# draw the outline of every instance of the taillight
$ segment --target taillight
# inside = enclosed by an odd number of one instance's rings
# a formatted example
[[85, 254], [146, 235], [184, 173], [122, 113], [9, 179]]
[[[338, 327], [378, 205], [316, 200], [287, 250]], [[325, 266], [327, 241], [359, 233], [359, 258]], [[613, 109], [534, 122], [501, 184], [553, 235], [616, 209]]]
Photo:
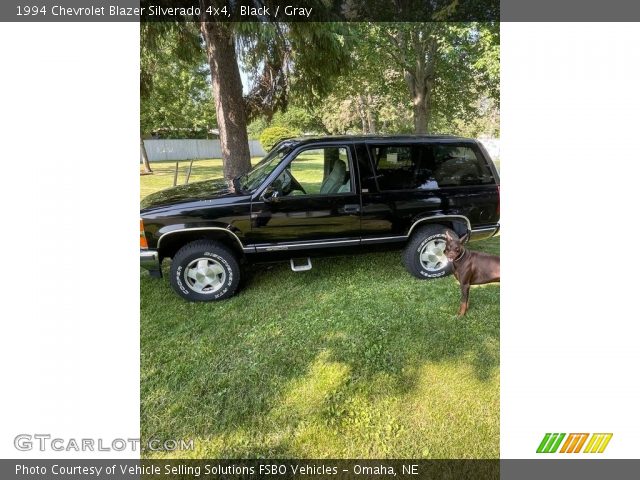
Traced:
[[144, 225], [142, 219], [140, 219], [140, 248], [144, 249], [148, 249], [148, 246], [144, 230]]

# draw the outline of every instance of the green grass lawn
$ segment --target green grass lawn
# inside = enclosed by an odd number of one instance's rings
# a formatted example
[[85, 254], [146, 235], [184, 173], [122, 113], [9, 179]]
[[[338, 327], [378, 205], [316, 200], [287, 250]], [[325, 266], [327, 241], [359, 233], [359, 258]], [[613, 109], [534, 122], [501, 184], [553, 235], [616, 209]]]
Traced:
[[[453, 277], [424, 282], [411, 277], [402, 266], [400, 251], [314, 260], [312, 271], [294, 274], [287, 264], [263, 265], [245, 269], [238, 296], [218, 303], [187, 303], [173, 293], [166, 278], [157, 281], [141, 270], [141, 437], [195, 439], [195, 451], [153, 455], [204, 458], [272, 457], [331, 458], [495, 458], [499, 457], [499, 284], [472, 288], [468, 316], [458, 319], [459, 287]], [[171, 185], [173, 173], [162, 173], [165, 165], [171, 171], [173, 164], [153, 164], [156, 175], [141, 177], [141, 190], [148, 192]], [[221, 166], [215, 161], [194, 162], [193, 180], [221, 175]], [[499, 237], [472, 245], [473, 249], [499, 254]]]
[[[238, 296], [220, 303], [188, 304], [173, 294], [166, 280], [153, 280], [145, 273], [141, 273], [141, 425], [143, 437], [196, 439], [196, 450], [179, 455], [206, 458], [266, 457], [479, 458], [499, 456], [499, 285], [472, 288], [470, 313], [463, 319], [456, 318], [459, 297], [458, 286], [452, 277], [434, 281], [420, 281], [410, 276], [401, 265], [399, 252], [316, 260], [312, 271], [293, 274], [286, 265], [260, 266], [247, 273]], [[499, 238], [474, 245], [479, 250], [499, 252]]]

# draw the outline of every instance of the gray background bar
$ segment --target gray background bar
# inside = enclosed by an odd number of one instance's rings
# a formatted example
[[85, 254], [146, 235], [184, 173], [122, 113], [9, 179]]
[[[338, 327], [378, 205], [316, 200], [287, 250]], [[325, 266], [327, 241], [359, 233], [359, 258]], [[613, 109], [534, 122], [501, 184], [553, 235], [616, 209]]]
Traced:
[[[97, 10], [103, 8], [106, 14], [110, 6], [118, 6], [131, 8], [135, 8], [140, 6], [139, 0], [0, 0], [0, 21], [7, 22], [120, 22], [124, 21], [139, 22], [139, 16], [126, 16], [94, 15], [90, 16], [84, 15], [54, 15], [53, 10], [54, 6], [61, 6], [65, 8], [88, 8], [93, 7]], [[19, 12], [18, 7], [32, 7], [35, 6], [46, 7], [46, 13], [39, 13], [36, 15], [18, 15]]]
[[[354, 465], [391, 466], [395, 467], [396, 475], [375, 475], [379, 479], [449, 479], [498, 480], [498, 475], [501, 480], [551, 480], [558, 479], [603, 480], [623, 480], [639, 478], [640, 460], [596, 459], [542, 459], [500, 460], [471, 460], [288, 460], [284, 459], [272, 460], [105, 460], [0, 460], [0, 478], [4, 480], [32, 478], [62, 480], [100, 478], [115, 480], [135, 480], [139, 475], [121, 473], [120, 466], [154, 466], [162, 472], [153, 478], [174, 478], [165, 472], [165, 466], [184, 468], [201, 466], [200, 477], [187, 473], [180, 477], [184, 480], [207, 478], [240, 478], [238, 474], [220, 474], [204, 475], [204, 464], [218, 468], [231, 466], [236, 469], [253, 467], [256, 472], [243, 478], [258, 477], [258, 464], [287, 465], [287, 471], [283, 474], [274, 473], [268, 477], [276, 480], [294, 477], [292, 465], [314, 466], [313, 468], [336, 468], [335, 474], [323, 474], [318, 472], [304, 476], [309, 479], [330, 478], [337, 480], [354, 479]], [[101, 475], [80, 474], [72, 475], [51, 475], [53, 465], [92, 467], [102, 467]], [[16, 473], [16, 465], [31, 467], [46, 467], [47, 475], [22, 475]], [[401, 465], [416, 465], [416, 474], [403, 473]], [[115, 472], [107, 476], [105, 469], [116, 466]], [[369, 478], [366, 474], [360, 478]]]
[[500, 460], [500, 480], [566, 480], [570, 479], [589, 480], [627, 480], [638, 478], [640, 467], [640, 460], [630, 459], [565, 459], [561, 458], [555, 459], [544, 459], [538, 460]]
[[[500, 20], [508, 22], [531, 21], [547, 21], [551, 22], [570, 21], [588, 22], [621, 21], [629, 22], [640, 21], [640, 1], [634, 0], [566, 0], [500, 0]], [[0, 5], [0, 21], [9, 22], [81, 22], [94, 21], [98, 22], [139, 21], [139, 16], [55, 16], [50, 13], [53, 5], [61, 5], [65, 7], [85, 7], [89, 6], [100, 7], [118, 6], [131, 8], [140, 7], [139, 0], [9, 0], [1, 0]], [[47, 6], [47, 15], [18, 16], [18, 6], [32, 6], [35, 5]], [[282, 5], [293, 3], [283, 0]]]
[[500, 0], [500, 21], [505, 22], [595, 22], [627, 22], [640, 21], [640, 1], [635, 0], [505, 0]]

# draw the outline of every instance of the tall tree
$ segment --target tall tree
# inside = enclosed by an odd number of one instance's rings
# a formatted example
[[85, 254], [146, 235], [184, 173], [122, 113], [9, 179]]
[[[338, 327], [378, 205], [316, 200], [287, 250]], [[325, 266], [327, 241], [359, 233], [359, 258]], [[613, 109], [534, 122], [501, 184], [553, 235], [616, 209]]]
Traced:
[[234, 33], [230, 23], [201, 21], [201, 29], [206, 45], [206, 50], [210, 68], [219, 129], [223, 162], [224, 178], [230, 180], [248, 171], [251, 166], [247, 130], [247, 119], [246, 106], [244, 101]]
[[[329, 93], [315, 109], [322, 122], [323, 130], [332, 133], [350, 133], [360, 131], [364, 134], [374, 133], [425, 132], [442, 131], [463, 133], [472, 132], [494, 132], [496, 127], [496, 112], [499, 105], [499, 28], [497, 23], [468, 24], [450, 23], [419, 24], [413, 23], [354, 23], [343, 24], [343, 37], [347, 39], [350, 47], [350, 66], [347, 72], [332, 83]], [[279, 124], [281, 116], [276, 114], [271, 124]]]
[[[335, 24], [290, 23], [263, 22], [264, 18], [254, 17], [257, 23], [235, 22], [219, 22], [215, 13], [223, 9], [228, 12], [237, 12], [240, 7], [239, 3], [231, 0], [200, 0], [199, 28], [212, 78], [212, 87], [223, 155], [224, 175], [227, 181], [247, 171], [250, 167], [247, 131], [247, 122], [263, 114], [269, 118], [277, 111], [285, 109], [290, 95], [303, 93], [307, 103], [317, 102], [328, 90], [333, 78], [348, 67], [349, 57], [345, 39], [340, 35], [340, 26]], [[194, 59], [193, 47], [194, 42], [188, 28], [182, 27], [185, 18], [166, 17], [167, 22], [151, 22], [144, 24], [145, 41], [151, 45], [167, 33], [178, 32], [181, 48], [175, 50], [178, 55], [188, 52]], [[244, 71], [250, 71], [253, 84], [245, 98], [243, 94], [239, 62], [244, 62]], [[278, 0], [265, 0], [259, 3], [274, 10]], [[144, 0], [141, 5], [146, 6], [150, 1]], [[145, 82], [141, 71], [141, 85]]]
[[496, 53], [497, 30], [492, 24], [488, 26], [475, 23], [457, 23], [436, 22], [424, 23], [375, 24], [371, 32], [381, 43], [381, 51], [394, 68], [402, 72], [413, 110], [414, 128], [416, 133], [427, 133], [435, 113], [452, 118], [456, 116], [470, 115], [478, 97], [484, 92], [495, 96], [497, 77], [494, 71], [495, 63], [491, 60]]
[[[250, 169], [247, 129], [248, 121], [262, 115], [270, 119], [275, 112], [286, 109], [291, 94], [305, 98], [305, 103], [312, 104], [320, 100], [329, 90], [334, 78], [348, 67], [349, 56], [345, 38], [341, 34], [342, 27], [335, 24], [295, 23], [229, 23], [215, 22], [206, 12], [211, 0], [201, 0], [201, 29], [210, 66], [224, 165], [224, 176], [228, 181]], [[249, 71], [252, 84], [244, 97], [239, 66], [242, 62], [245, 71]]]

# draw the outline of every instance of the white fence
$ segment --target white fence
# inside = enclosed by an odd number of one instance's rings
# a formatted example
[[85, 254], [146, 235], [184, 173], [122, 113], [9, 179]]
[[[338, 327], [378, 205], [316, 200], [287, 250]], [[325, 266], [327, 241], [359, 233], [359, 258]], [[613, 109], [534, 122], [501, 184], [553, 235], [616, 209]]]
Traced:
[[[222, 158], [220, 140], [191, 139], [149, 139], [144, 141], [144, 143], [150, 162], [159, 161], [214, 158]], [[251, 156], [262, 157], [265, 153], [258, 140], [250, 140], [249, 145]]]

